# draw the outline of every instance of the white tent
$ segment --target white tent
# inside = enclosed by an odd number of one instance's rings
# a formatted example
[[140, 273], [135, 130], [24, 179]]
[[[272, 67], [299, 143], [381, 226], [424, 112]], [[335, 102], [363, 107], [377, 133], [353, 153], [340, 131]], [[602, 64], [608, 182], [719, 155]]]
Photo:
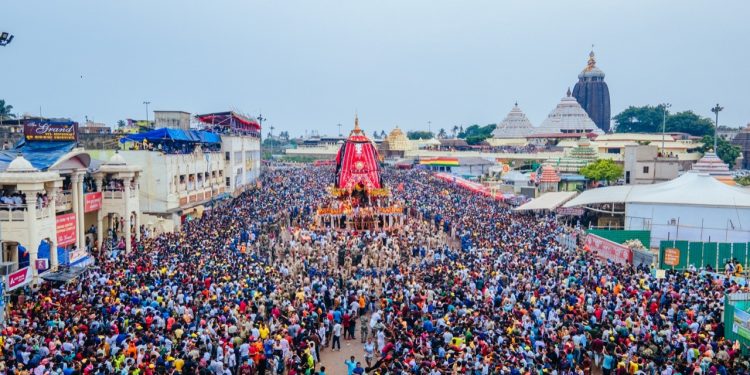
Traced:
[[651, 230], [652, 234], [651, 247], [658, 246], [661, 240], [713, 241], [718, 242], [750, 242], [750, 192], [744, 189], [727, 185], [704, 173], [688, 172], [673, 180], [653, 185], [619, 186], [588, 190], [565, 204], [564, 207], [573, 207], [613, 203], [625, 203], [625, 230]]
[[554, 210], [559, 207], [564, 203], [576, 196], [577, 192], [549, 192], [522, 205], [515, 209], [517, 211]]

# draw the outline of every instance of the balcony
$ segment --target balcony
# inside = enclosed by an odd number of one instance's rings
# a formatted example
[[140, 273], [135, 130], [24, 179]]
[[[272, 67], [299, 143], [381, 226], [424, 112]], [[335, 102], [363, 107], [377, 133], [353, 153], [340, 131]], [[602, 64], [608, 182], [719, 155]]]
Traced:
[[70, 210], [72, 209], [72, 192], [69, 190], [64, 190], [59, 193], [56, 198], [56, 211], [59, 212]]
[[122, 190], [117, 190], [105, 189], [103, 192], [103, 199], [123, 199], [124, 195], [124, 191]]
[[[27, 206], [25, 205], [20, 205], [0, 204], [0, 222], [22, 222], [26, 220]], [[36, 219], [44, 219], [50, 217], [51, 213], [51, 210], [49, 206], [43, 207], [37, 207], [35, 211], [36, 211]]]

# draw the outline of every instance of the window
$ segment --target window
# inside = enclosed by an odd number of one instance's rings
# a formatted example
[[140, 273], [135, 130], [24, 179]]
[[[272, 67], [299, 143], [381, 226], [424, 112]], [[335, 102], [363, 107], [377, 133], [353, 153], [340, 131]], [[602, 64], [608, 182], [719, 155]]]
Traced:
[[229, 161], [230, 159], [230, 152], [225, 152], [225, 161]]
[[630, 184], [630, 171], [626, 171], [625, 174], [625, 182], [626, 184]]
[[645, 174], [649, 173], [649, 166], [644, 166], [643, 169], [643, 173]]
[[231, 179], [232, 178], [228, 177], [226, 179], [226, 187], [231, 187]]

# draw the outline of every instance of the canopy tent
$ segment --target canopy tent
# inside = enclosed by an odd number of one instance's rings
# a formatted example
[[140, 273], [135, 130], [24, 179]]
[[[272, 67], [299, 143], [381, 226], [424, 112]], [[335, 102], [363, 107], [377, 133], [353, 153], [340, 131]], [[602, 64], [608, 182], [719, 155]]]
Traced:
[[517, 211], [533, 211], [546, 210], [551, 211], [556, 209], [576, 196], [577, 192], [548, 192], [535, 199], [532, 200], [514, 209]]
[[434, 174], [435, 177], [445, 181], [454, 183], [459, 186], [470, 191], [488, 196], [491, 196], [497, 199], [504, 199], [504, 195], [501, 193], [493, 193], [485, 186], [479, 183], [471, 181], [455, 175], [443, 172], [439, 172]]
[[75, 142], [70, 142], [54, 141], [50, 142], [46, 141], [36, 141], [28, 142], [21, 140], [12, 151], [0, 151], [0, 170], [5, 170], [10, 162], [14, 160], [19, 153], [23, 154], [24, 158], [28, 160], [34, 167], [40, 170], [46, 170], [53, 165], [65, 155], [72, 151], [75, 146]]
[[211, 132], [200, 130], [187, 130], [168, 128], [160, 128], [145, 133], [129, 134], [119, 140], [121, 143], [132, 142], [143, 142], [144, 140], [155, 143], [167, 141], [193, 143], [216, 144], [221, 143], [221, 139], [219, 135]]
[[221, 112], [198, 115], [195, 116], [196, 119], [208, 126], [217, 127], [217, 126], [231, 128], [241, 130], [261, 131], [261, 125], [257, 119], [244, 116], [232, 111], [227, 112]]
[[750, 192], [744, 189], [727, 185], [704, 173], [688, 172], [673, 180], [651, 185], [637, 185], [617, 186], [588, 190], [584, 192], [574, 199], [565, 204], [564, 207], [574, 207], [595, 204], [620, 203], [640, 203], [682, 205], [694, 205], [720, 207], [727, 207], [750, 208]]

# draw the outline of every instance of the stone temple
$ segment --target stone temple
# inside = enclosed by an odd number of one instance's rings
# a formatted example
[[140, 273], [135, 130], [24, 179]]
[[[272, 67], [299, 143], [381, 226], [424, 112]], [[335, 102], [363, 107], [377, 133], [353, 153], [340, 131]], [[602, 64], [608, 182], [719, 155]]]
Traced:
[[608, 87], [604, 81], [605, 73], [596, 66], [594, 51], [589, 54], [588, 63], [586, 67], [578, 76], [578, 81], [575, 85], [573, 91], [573, 95], [589, 116], [600, 129], [605, 132], [609, 132], [611, 115], [610, 108], [610, 97]]

